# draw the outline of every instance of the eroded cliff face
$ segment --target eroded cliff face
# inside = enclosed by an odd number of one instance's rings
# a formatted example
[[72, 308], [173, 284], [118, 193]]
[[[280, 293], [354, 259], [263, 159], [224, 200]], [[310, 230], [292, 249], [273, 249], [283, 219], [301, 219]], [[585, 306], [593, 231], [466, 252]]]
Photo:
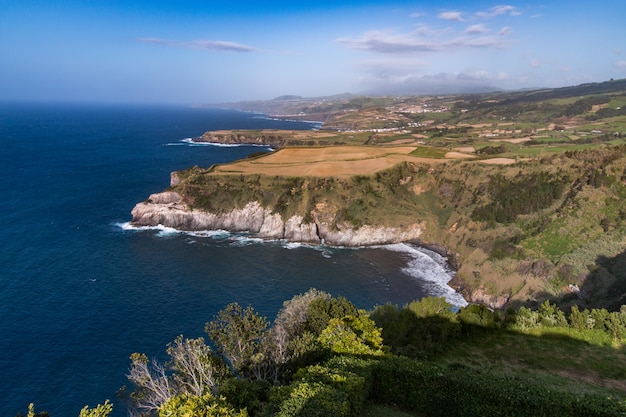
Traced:
[[197, 142], [204, 142], [226, 144], [235, 144], [239, 145], [244, 144], [270, 146], [277, 148], [282, 147], [286, 141], [287, 137], [283, 135], [252, 131], [248, 132], [232, 132], [226, 133], [209, 131], [204, 133], [201, 137], [193, 139]]
[[263, 239], [283, 239], [293, 242], [353, 247], [397, 243], [419, 238], [424, 230], [424, 224], [414, 224], [404, 227], [383, 227], [366, 225], [356, 229], [347, 223], [339, 224], [333, 227], [333, 223], [326, 221], [328, 216], [320, 216], [315, 212], [311, 213], [314, 221], [305, 223], [303, 215], [295, 215], [285, 220], [277, 213], [272, 213], [271, 209], [262, 207], [258, 202], [250, 202], [243, 208], [220, 214], [193, 209], [186, 204], [180, 194], [171, 191], [151, 195], [147, 201], [137, 204], [132, 211], [132, 224], [138, 226], [152, 226], [161, 225], [182, 230], [227, 230], [233, 232], [248, 232]]

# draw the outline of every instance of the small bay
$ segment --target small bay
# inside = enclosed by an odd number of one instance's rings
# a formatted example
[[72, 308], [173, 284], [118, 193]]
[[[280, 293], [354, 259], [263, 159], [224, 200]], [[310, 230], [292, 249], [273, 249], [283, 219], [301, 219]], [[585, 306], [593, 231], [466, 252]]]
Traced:
[[126, 416], [125, 408], [115, 397], [117, 390], [127, 382], [125, 376], [133, 351], [162, 358], [166, 344], [180, 334], [191, 337], [203, 336], [203, 325], [231, 301], [249, 304], [271, 320], [285, 300], [312, 287], [346, 297], [366, 310], [386, 302], [401, 304], [429, 295], [443, 295], [460, 300], [442, 281], [449, 272], [441, 259], [419, 258], [410, 247], [347, 249], [291, 245], [284, 242], [262, 242], [245, 235], [213, 234], [186, 234], [163, 230], [133, 230], [126, 227], [133, 205], [168, 186], [170, 171], [231, 161], [260, 150], [254, 146], [225, 147], [193, 144], [184, 139], [201, 135], [206, 130], [235, 129], [312, 129], [315, 124], [267, 119], [260, 115], [218, 109], [152, 106], [0, 103], [0, 297], [0, 416], [13, 416], [34, 402], [37, 411], [48, 411], [52, 417], [76, 416], [84, 405], [94, 406], [108, 399], [115, 403], [113, 417]]

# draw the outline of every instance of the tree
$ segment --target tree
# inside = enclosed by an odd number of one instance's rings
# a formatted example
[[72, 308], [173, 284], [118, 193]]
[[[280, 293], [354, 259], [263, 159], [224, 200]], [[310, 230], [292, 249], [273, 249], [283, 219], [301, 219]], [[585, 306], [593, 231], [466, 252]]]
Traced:
[[154, 359], [149, 361], [146, 355], [138, 353], [131, 354], [131, 366], [127, 377], [137, 387], [131, 395], [135, 408], [139, 413], [150, 414], [157, 410], [167, 401], [174, 396], [182, 394], [202, 395], [208, 392], [214, 393], [217, 389], [218, 382], [228, 374], [228, 369], [220, 358], [204, 342], [204, 338], [186, 339], [181, 335], [168, 345], [167, 350], [170, 360], [163, 365]]
[[339, 319], [349, 315], [358, 315], [358, 309], [348, 300], [344, 297], [340, 296], [336, 298], [318, 297], [312, 300], [309, 306], [307, 319], [304, 325], [304, 330], [308, 330], [315, 335], [319, 335], [328, 325], [331, 319], [335, 318]]
[[209, 391], [214, 394], [217, 389], [218, 381], [227, 375], [228, 371], [221, 358], [214, 354], [210, 347], [205, 344], [203, 338], [191, 339], [184, 339], [180, 334], [173, 343], [168, 344], [167, 351], [168, 355], [172, 358], [169, 366], [174, 372], [173, 377], [176, 384], [176, 391], [197, 395], [201, 395]]
[[245, 310], [236, 302], [230, 304], [216, 315], [212, 321], [206, 324], [205, 329], [220, 352], [228, 361], [236, 373], [247, 379], [264, 379], [267, 370], [268, 358], [264, 349], [267, 345], [262, 341], [266, 336], [269, 323], [266, 318], [257, 314], [250, 305]]
[[295, 368], [300, 367], [307, 363], [306, 357], [310, 357], [311, 353], [318, 350], [316, 336], [306, 329], [306, 324], [309, 317], [309, 311], [313, 302], [318, 299], [331, 300], [332, 296], [328, 293], [312, 288], [303, 294], [296, 295], [290, 300], [284, 302], [283, 307], [278, 313], [270, 332], [269, 338], [272, 344], [270, 351], [271, 358], [275, 369], [274, 376], [276, 382], [284, 373], [289, 371], [286, 367], [295, 360]]
[[[43, 412], [37, 413], [35, 412], [34, 403], [30, 403], [28, 407], [28, 411], [26, 417], [49, 417], [49, 413], [47, 412]], [[17, 417], [22, 417], [21, 413], [16, 416]]]
[[199, 396], [186, 393], [175, 396], [170, 399], [160, 407], [158, 417], [247, 417], [248, 413], [244, 410], [236, 410], [228, 404], [223, 397], [216, 398], [209, 393]]
[[422, 318], [435, 316], [439, 316], [451, 319], [455, 319], [455, 313], [451, 309], [452, 305], [444, 297], [425, 297], [418, 301], [411, 302], [407, 307], [410, 310], [418, 317]]
[[167, 377], [165, 366], [159, 363], [154, 359], [149, 361], [146, 355], [138, 353], [133, 353], [130, 358], [131, 360], [131, 366], [127, 378], [136, 386], [136, 390], [131, 394], [135, 409], [141, 414], [149, 414], [159, 409], [160, 406], [176, 394], [170, 379]]
[[458, 314], [458, 318], [463, 325], [465, 330], [471, 330], [472, 327], [493, 328], [496, 326], [495, 317], [492, 311], [490, 311], [484, 304], [472, 304], [461, 309]]
[[331, 295], [325, 292], [312, 288], [305, 293], [293, 297], [291, 300], [284, 302], [283, 307], [278, 313], [274, 324], [274, 328], [280, 328], [282, 333], [291, 338], [301, 334], [305, 329], [305, 325], [309, 317], [309, 310], [312, 303], [317, 299], [328, 301], [332, 299]]
[[336, 353], [342, 354], [365, 355], [374, 355], [378, 356], [383, 354], [383, 341], [380, 330], [364, 310], [359, 310], [358, 315], [349, 315], [342, 318], [334, 318], [330, 320], [328, 326], [320, 333], [319, 340], [323, 347], [327, 348]]
[[578, 305], [573, 305], [571, 308], [571, 312], [569, 318], [570, 326], [578, 331], [582, 331], [586, 329], [587, 317], [587, 312], [585, 309], [585, 314], [579, 310]]
[[540, 305], [538, 312], [539, 316], [539, 324], [544, 327], [560, 327], [567, 326], [567, 320], [564, 314], [555, 304], [551, 304], [548, 299]]
[[80, 412], [79, 417], [106, 417], [112, 412], [113, 406], [107, 399], [104, 404], [97, 404], [96, 408], [90, 409], [86, 405]]

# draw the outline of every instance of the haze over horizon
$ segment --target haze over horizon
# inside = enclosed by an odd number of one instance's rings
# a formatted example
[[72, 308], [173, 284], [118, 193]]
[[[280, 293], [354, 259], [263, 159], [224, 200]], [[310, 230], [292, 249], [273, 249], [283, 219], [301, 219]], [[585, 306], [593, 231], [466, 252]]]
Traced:
[[327, 0], [311, 3], [266, 1], [262, 2], [150, 1], [0, 0], [0, 100], [74, 101], [148, 103], [212, 103], [246, 100], [264, 100], [283, 95], [314, 97], [349, 92], [357, 94], [410, 94], [465, 91], [487, 87], [510, 90], [539, 87], [559, 87], [626, 77], [626, 28], [622, 21], [626, 13], [626, 3], [622, 0], [595, 2], [548, 0], [529, 0], [500, 3], [491, 1], [379, 1]]

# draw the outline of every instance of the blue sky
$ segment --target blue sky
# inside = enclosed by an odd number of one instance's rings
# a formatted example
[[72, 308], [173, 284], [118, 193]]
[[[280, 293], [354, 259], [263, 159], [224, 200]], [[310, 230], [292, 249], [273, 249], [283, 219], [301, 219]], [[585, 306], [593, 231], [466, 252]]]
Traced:
[[533, 0], [520, 2], [460, 1], [320, 1], [316, 2], [240, 1], [231, 2], [155, 0], [151, 1], [51, 0], [0, 0], [0, 100], [90, 101], [101, 102], [207, 103], [271, 98], [289, 93], [309, 97], [344, 93], [414, 93], [487, 86], [508, 89], [564, 86], [626, 77], [626, 0], [582, 1]]

